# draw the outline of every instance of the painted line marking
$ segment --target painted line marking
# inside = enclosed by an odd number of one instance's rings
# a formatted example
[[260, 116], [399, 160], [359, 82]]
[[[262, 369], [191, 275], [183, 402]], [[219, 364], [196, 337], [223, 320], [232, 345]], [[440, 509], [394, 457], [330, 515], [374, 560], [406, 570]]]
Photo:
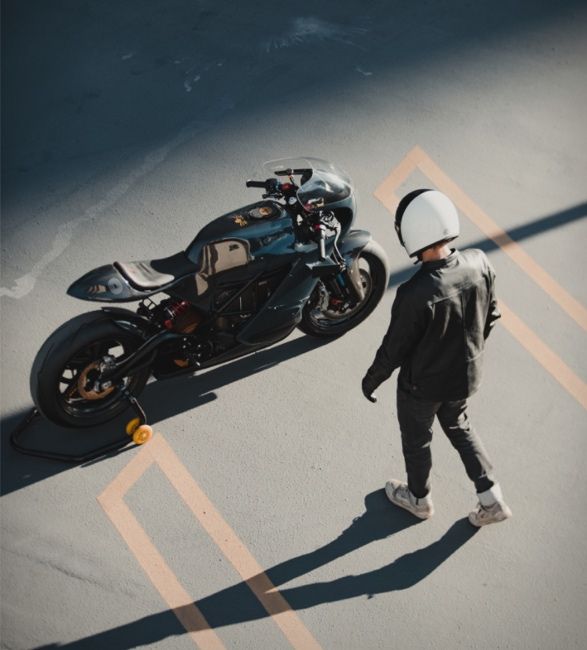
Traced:
[[104, 508], [117, 529], [141, 565], [146, 574], [173, 611], [196, 645], [203, 650], [224, 650], [225, 646], [217, 635], [209, 626], [201, 611], [193, 604], [193, 600], [179, 582], [173, 572], [127, 506], [123, 501], [119, 501], [115, 504]]
[[580, 379], [564, 362], [561, 358], [552, 351], [506, 304], [499, 300], [499, 308], [502, 314], [502, 321], [504, 325], [513, 336], [565, 389], [570, 394], [587, 410], [587, 384]]
[[132, 486], [154, 462], [147, 448], [156, 441], [160, 433], [135, 456], [109, 485], [98, 498], [99, 503], [163, 599], [173, 611], [196, 645], [202, 650], [224, 650], [225, 646], [217, 635], [209, 626], [201, 611], [193, 604], [193, 600], [181, 585], [172, 571], [124, 501], [125, 494]]
[[[515, 242], [494, 222], [442, 171], [420, 147], [415, 146], [376, 189], [374, 194], [391, 213], [395, 212], [399, 199], [395, 193], [398, 187], [417, 169], [423, 173], [460, 208], [463, 213], [489, 238], [493, 240], [525, 272], [583, 328], [587, 330], [587, 311], [553, 279]], [[499, 304], [502, 312], [502, 323], [514, 338], [542, 365], [580, 405], [587, 410], [587, 384], [557, 355], [552, 351], [516, 313], [500, 300]]]
[[393, 213], [399, 201], [394, 191], [405, 181], [412, 172], [418, 169], [428, 177], [436, 186], [441, 191], [451, 198], [455, 204], [487, 237], [493, 241], [541, 288], [578, 324], [587, 331], [587, 310], [558, 283], [495, 222], [434, 162], [422, 148], [415, 146], [374, 192], [375, 196]]
[[209, 535], [250, 588], [293, 647], [299, 650], [321, 650], [321, 647], [264, 572], [262, 568], [217, 510], [173, 451], [161, 434], [157, 434], [118, 475], [97, 499], [155, 587], [174, 612], [197, 646], [205, 650], [225, 647], [180, 583], [154, 545], [124, 502], [124, 496], [151, 464], [157, 464], [169, 481]]

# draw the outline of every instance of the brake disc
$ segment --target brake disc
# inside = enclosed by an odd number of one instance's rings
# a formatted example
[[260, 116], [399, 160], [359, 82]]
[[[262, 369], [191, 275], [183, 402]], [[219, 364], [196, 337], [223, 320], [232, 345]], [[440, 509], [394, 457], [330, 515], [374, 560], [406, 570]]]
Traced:
[[110, 386], [101, 390], [96, 390], [96, 383], [87, 377], [92, 370], [100, 371], [100, 361], [94, 361], [84, 368], [79, 377], [77, 384], [77, 389], [79, 393], [84, 399], [91, 400], [99, 400], [104, 398], [110, 394], [115, 388], [115, 386]]

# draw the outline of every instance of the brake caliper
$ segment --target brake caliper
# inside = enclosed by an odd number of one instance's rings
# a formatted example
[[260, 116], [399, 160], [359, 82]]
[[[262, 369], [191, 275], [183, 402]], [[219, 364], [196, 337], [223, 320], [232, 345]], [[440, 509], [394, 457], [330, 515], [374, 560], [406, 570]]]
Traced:
[[115, 363], [115, 359], [110, 355], [105, 355], [102, 359], [92, 362], [81, 371], [77, 384], [78, 393], [85, 399], [90, 400], [96, 400], [103, 399], [114, 391], [115, 386], [110, 382], [101, 383], [99, 380], [104, 371], [113, 367]]

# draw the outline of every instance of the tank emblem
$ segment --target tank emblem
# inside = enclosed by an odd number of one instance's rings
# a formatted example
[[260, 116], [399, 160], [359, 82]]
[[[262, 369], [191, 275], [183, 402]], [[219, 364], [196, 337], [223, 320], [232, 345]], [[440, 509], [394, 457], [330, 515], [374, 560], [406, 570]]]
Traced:
[[261, 219], [271, 217], [275, 215], [276, 211], [272, 207], [266, 206], [261, 206], [261, 207], [253, 209], [249, 212], [249, 217], [256, 219]]
[[239, 227], [244, 227], [248, 225], [248, 221], [241, 215], [238, 215], [234, 217], [234, 222], [235, 224], [241, 226]]

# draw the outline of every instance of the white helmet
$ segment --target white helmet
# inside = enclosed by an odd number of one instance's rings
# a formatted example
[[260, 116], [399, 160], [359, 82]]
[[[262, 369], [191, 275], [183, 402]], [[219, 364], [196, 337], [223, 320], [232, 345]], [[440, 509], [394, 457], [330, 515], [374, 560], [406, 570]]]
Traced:
[[415, 256], [427, 248], [443, 241], [450, 241], [459, 235], [459, 220], [456, 208], [450, 199], [439, 191], [427, 189], [420, 189], [409, 193], [400, 202], [396, 211], [395, 226], [398, 237], [410, 257]]

